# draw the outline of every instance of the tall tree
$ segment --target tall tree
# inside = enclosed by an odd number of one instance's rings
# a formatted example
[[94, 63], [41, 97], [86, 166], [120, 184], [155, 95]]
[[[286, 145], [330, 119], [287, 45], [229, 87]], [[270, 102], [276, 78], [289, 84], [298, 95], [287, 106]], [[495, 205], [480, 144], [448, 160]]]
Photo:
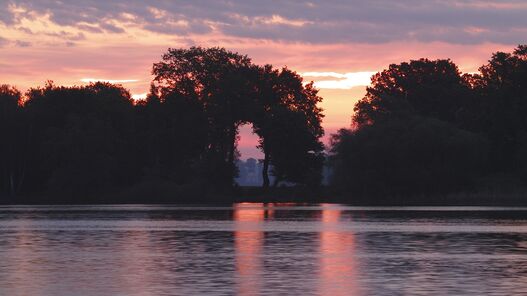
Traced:
[[372, 77], [372, 85], [368, 87], [366, 95], [355, 106], [351, 130], [342, 130], [332, 138], [331, 162], [334, 169], [333, 184], [344, 191], [362, 195], [392, 196], [397, 195], [443, 193], [450, 191], [469, 188], [481, 174], [487, 155], [487, 141], [479, 134], [466, 130], [467, 127], [474, 127], [473, 120], [465, 120], [474, 116], [474, 98], [469, 81], [470, 77], [462, 76], [455, 64], [449, 60], [435, 60], [421, 59], [390, 66]]
[[5, 194], [12, 196], [16, 194], [23, 180], [24, 173], [22, 159], [24, 157], [23, 134], [23, 126], [21, 110], [21, 95], [20, 91], [13, 87], [8, 85], [0, 85], [0, 137], [2, 140], [0, 147], [0, 195]]
[[457, 66], [451, 60], [435, 60], [422, 59], [390, 65], [387, 69], [374, 75], [371, 81], [371, 86], [367, 88], [367, 94], [355, 105], [353, 119], [353, 123], [357, 125], [367, 125], [385, 118], [404, 117], [414, 114], [438, 119], [450, 122], [455, 122], [459, 113], [466, 104], [465, 100], [467, 96], [468, 90]]
[[142, 157], [145, 177], [153, 177], [179, 184], [189, 183], [197, 177], [195, 167], [207, 146], [207, 120], [202, 106], [193, 93], [187, 94], [171, 90], [166, 92], [152, 85], [150, 93], [145, 101], [136, 105], [137, 113], [137, 133], [138, 140], [137, 144], [140, 148]]
[[301, 77], [296, 73], [288, 69], [276, 70], [269, 65], [261, 67], [253, 65], [248, 57], [219, 48], [209, 48], [193, 47], [189, 49], [169, 49], [161, 62], [154, 64], [153, 70], [155, 86], [161, 93], [177, 92], [184, 96], [192, 98], [200, 103], [206, 115], [208, 124], [208, 152], [206, 156], [207, 162], [213, 166], [209, 170], [214, 171], [215, 183], [231, 186], [235, 172], [235, 161], [237, 154], [236, 144], [239, 124], [253, 123], [254, 131], [261, 137], [260, 146], [265, 155], [263, 177], [264, 186], [269, 186], [268, 172], [271, 165], [278, 180], [285, 180], [303, 183], [307, 182], [307, 172], [320, 171], [323, 147], [319, 139], [324, 134], [321, 127], [322, 111], [317, 105], [321, 100], [312, 84], [304, 85]]
[[527, 130], [527, 86], [527, 45], [520, 45], [511, 53], [500, 52], [494, 53], [488, 63], [479, 68], [479, 73], [469, 77], [469, 83], [480, 100], [474, 106], [480, 114], [479, 129], [487, 134], [491, 144], [490, 169], [494, 171], [510, 172], [516, 169], [519, 163], [517, 158], [524, 153], [527, 148], [525, 141]]
[[217, 163], [215, 167], [210, 169], [215, 171], [213, 182], [220, 186], [231, 187], [235, 174], [236, 142], [239, 125], [250, 120], [253, 103], [254, 90], [253, 81], [256, 73], [250, 59], [246, 56], [220, 48], [209, 48], [193, 47], [189, 49], [170, 49], [163, 56], [161, 62], [155, 63], [153, 67], [154, 81], [163, 93], [178, 92], [185, 95], [195, 94], [196, 99], [201, 103], [207, 117], [208, 125], [208, 158], [210, 163]]
[[279, 70], [273, 70], [271, 66], [260, 67], [259, 86], [259, 108], [253, 125], [255, 131], [261, 138], [259, 147], [264, 154], [263, 177], [263, 187], [269, 186], [268, 170], [271, 163], [276, 185], [281, 181], [288, 181], [303, 184], [320, 184], [323, 159], [323, 151], [324, 147], [320, 140], [324, 133], [320, 123], [323, 117], [322, 110], [318, 105], [322, 99], [318, 95], [318, 91], [311, 83], [304, 86], [302, 77], [295, 72], [285, 68]]

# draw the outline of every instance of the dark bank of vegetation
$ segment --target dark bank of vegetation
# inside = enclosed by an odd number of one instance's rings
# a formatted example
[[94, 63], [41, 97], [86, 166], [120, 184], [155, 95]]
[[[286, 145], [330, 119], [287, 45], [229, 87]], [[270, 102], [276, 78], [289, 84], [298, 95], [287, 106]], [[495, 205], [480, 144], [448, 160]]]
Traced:
[[[526, 204], [527, 186], [527, 46], [520, 46], [511, 53], [496, 52], [478, 74], [462, 74], [452, 61], [422, 59], [393, 65], [374, 76], [365, 96], [354, 106], [351, 129], [343, 129], [334, 135], [326, 158], [322, 142], [322, 111], [317, 105], [321, 100], [312, 84], [305, 84], [300, 76], [292, 70], [255, 65], [248, 57], [219, 48], [170, 49], [153, 68], [154, 79], [147, 100], [134, 102], [122, 86], [99, 82], [87, 86], [61, 87], [49, 82], [43, 87], [30, 89], [23, 95], [16, 88], [5, 85], [0, 87], [0, 194], [4, 202], [23, 203], [199, 202], [262, 201], [336, 201], [366, 204]], [[236, 185], [238, 126], [251, 122], [254, 131], [260, 138], [262, 188], [242, 188]], [[321, 186], [324, 161], [331, 170], [330, 186]], [[295, 184], [286, 188], [280, 184]]]
[[334, 189], [345, 196], [381, 201], [420, 201], [424, 203], [434, 203], [444, 201], [451, 203], [464, 199], [472, 204], [485, 203], [500, 203], [500, 199], [525, 203], [527, 192], [527, 45], [516, 47], [513, 53], [496, 52], [477, 74], [461, 74], [457, 66], [450, 60], [434, 60], [422, 59], [394, 65], [372, 77], [372, 85], [367, 88], [367, 94], [355, 105], [351, 129], [343, 129], [333, 136], [330, 160], [334, 169], [333, 176]]
[[[248, 57], [219, 48], [204, 48], [194, 47], [189, 49], [170, 49], [152, 69], [154, 77], [148, 97], [143, 101], [134, 102], [127, 90], [120, 86], [99, 82], [84, 86], [62, 87], [49, 82], [43, 87], [29, 89], [24, 96], [15, 88], [5, 85], [0, 88], [0, 132], [2, 136], [0, 168], [0, 193], [11, 202], [185, 202], [201, 200], [214, 201], [229, 201], [235, 184], [238, 128], [241, 124], [252, 123], [254, 131], [260, 138], [259, 147], [265, 156], [263, 160], [262, 184], [265, 188], [285, 182], [292, 182], [306, 188], [317, 188], [320, 184], [324, 145], [319, 141], [324, 132], [321, 126], [322, 111], [317, 105], [321, 100], [312, 84], [304, 84], [300, 75], [286, 68], [276, 69], [269, 65], [261, 66], [253, 64]], [[270, 184], [269, 174], [274, 175], [274, 184]]]

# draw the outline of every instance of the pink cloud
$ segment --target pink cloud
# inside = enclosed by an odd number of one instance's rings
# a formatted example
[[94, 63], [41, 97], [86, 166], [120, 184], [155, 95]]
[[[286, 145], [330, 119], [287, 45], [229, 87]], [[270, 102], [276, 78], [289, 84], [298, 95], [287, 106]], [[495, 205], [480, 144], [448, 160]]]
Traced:
[[[509, 51], [517, 44], [507, 41], [516, 36], [525, 36], [524, 18], [516, 11], [527, 8], [517, 2], [472, 1], [468, 7], [465, 2], [449, 1], [445, 4], [434, 4], [429, 8], [419, 5], [407, 7], [389, 2], [383, 3], [392, 10], [386, 11], [368, 2], [356, 3], [356, 11], [369, 11], [372, 7], [388, 15], [397, 12], [408, 15], [408, 22], [415, 24], [407, 28], [403, 22], [371, 24], [354, 33], [361, 37], [350, 36], [351, 22], [362, 18], [356, 12], [332, 2], [322, 3], [315, 1], [310, 5], [284, 4], [289, 10], [278, 11], [263, 7], [256, 14], [250, 5], [234, 1], [228, 12], [214, 3], [210, 15], [204, 15], [192, 3], [180, 8], [189, 15], [182, 14], [170, 4], [153, 1], [149, 8], [138, 2], [128, 6], [128, 11], [112, 10], [120, 7], [117, 2], [99, 3], [84, 15], [72, 12], [75, 7], [87, 5], [83, 2], [71, 1], [60, 7], [52, 3], [50, 7], [36, 2], [21, 1], [19, 5], [11, 6], [0, 13], [0, 83], [13, 84], [24, 90], [30, 87], [41, 85], [47, 80], [54, 80], [57, 84], [72, 85], [86, 83], [80, 79], [92, 77], [123, 83], [137, 97], [143, 97], [148, 90], [151, 79], [151, 67], [168, 47], [187, 47], [192, 45], [219, 46], [248, 55], [258, 64], [272, 64], [278, 67], [286, 66], [301, 73], [311, 72], [306, 81], [313, 79], [322, 89], [320, 93], [324, 98], [322, 105], [326, 115], [323, 122], [327, 136], [339, 128], [348, 126], [355, 102], [364, 95], [366, 76], [386, 68], [389, 64], [425, 57], [432, 58], [450, 58], [465, 72], [475, 72], [496, 50]], [[257, 138], [247, 129], [242, 129], [239, 148], [252, 156], [256, 155]], [[453, 28], [439, 17], [459, 14], [449, 9], [457, 7], [470, 14], [466, 20], [453, 19], [460, 26]], [[481, 20], [475, 16], [492, 13], [494, 8], [511, 17], [499, 22], [493, 19]], [[413, 15], [417, 10], [430, 16], [430, 20], [423, 21]], [[509, 29], [502, 28], [503, 21], [512, 22]], [[313, 74], [331, 71], [333, 77]], [[423, 39], [420, 35], [428, 32], [432, 39]], [[502, 32], [508, 39], [498, 38], [496, 32]], [[466, 36], [479, 39], [463, 42]], [[421, 22], [424, 29], [415, 25]]]

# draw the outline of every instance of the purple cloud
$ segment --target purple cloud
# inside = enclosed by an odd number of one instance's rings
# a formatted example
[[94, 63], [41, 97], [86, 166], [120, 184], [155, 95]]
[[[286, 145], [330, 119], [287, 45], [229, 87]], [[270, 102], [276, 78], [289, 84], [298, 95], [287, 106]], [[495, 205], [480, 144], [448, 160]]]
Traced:
[[[456, 44], [479, 44], [488, 42], [508, 44], [523, 43], [527, 41], [527, 3], [519, 0], [496, 1], [474, 0], [421, 1], [417, 0], [392, 1], [388, 0], [357, 1], [341, 0], [286, 1], [228, 0], [163, 1], [117, 0], [113, 1], [91, 0], [56, 1], [52, 0], [20, 1], [0, 2], [0, 22], [12, 25], [17, 22], [8, 6], [23, 7], [40, 14], [49, 13], [52, 21], [59, 25], [73, 26], [85, 31], [94, 33], [103, 32], [122, 33], [127, 30], [110, 21], [130, 22], [129, 16], [133, 16], [133, 24], [151, 32], [185, 36], [193, 34], [204, 34], [216, 30], [229, 36], [284, 41], [314, 43], [381, 43], [397, 41], [444, 42]], [[25, 17], [32, 17], [32, 13], [26, 13]]]

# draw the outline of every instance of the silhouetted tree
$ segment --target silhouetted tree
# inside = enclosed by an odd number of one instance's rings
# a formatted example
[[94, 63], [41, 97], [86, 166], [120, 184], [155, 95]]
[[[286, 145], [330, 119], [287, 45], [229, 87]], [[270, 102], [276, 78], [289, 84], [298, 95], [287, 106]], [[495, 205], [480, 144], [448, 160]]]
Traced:
[[373, 76], [372, 86], [367, 88], [367, 95], [355, 105], [352, 130], [343, 130], [333, 136], [332, 151], [332, 163], [334, 167], [334, 184], [343, 190], [361, 194], [396, 194], [437, 193], [468, 188], [484, 175], [486, 183], [493, 182], [493, 176], [501, 176], [527, 184], [527, 96], [527, 46], [521, 44], [511, 53], [498, 52], [475, 74], [466, 74], [461, 76], [456, 66], [449, 60], [432, 61], [424, 59], [389, 66], [389, 68]]
[[479, 68], [480, 73], [469, 76], [469, 83], [479, 100], [473, 104], [479, 114], [478, 129], [487, 133], [491, 145], [490, 168], [493, 171], [509, 172], [518, 169], [518, 165], [522, 166], [518, 160], [519, 155], [523, 154], [527, 148], [524, 144], [524, 135], [527, 131], [527, 74], [527, 46], [521, 44], [511, 53], [498, 52], [494, 54], [487, 64]]
[[194, 93], [185, 94], [176, 90], [158, 89], [152, 85], [150, 93], [145, 101], [137, 104], [137, 135], [139, 139], [137, 144], [141, 149], [145, 178], [158, 178], [181, 184], [191, 183], [197, 177], [196, 166], [207, 147], [207, 119], [202, 106]]
[[209, 48], [193, 47], [189, 49], [170, 49], [163, 56], [161, 62], [155, 63], [152, 71], [155, 76], [154, 80], [163, 93], [178, 92], [184, 95], [192, 95], [200, 102], [206, 115], [208, 123], [208, 152], [206, 156], [208, 169], [214, 172], [210, 181], [218, 186], [231, 187], [236, 172], [234, 163], [237, 154], [236, 142], [239, 125], [249, 121], [251, 117], [251, 109], [253, 105], [255, 71], [250, 59], [246, 56], [219, 48]]
[[23, 157], [25, 156], [25, 146], [23, 140], [23, 121], [21, 105], [21, 92], [15, 88], [8, 85], [0, 85], [0, 137], [2, 140], [2, 144], [0, 144], [0, 195], [4, 194], [13, 196], [18, 192], [23, 181], [24, 175]]
[[476, 125], [474, 102], [479, 103], [471, 90], [470, 77], [462, 76], [455, 64], [449, 60], [435, 60], [421, 59], [395, 65], [390, 65], [388, 69], [374, 75], [365, 95], [355, 106], [352, 121], [353, 130], [342, 130], [332, 138], [331, 163], [334, 169], [332, 184], [343, 191], [363, 195], [389, 196], [398, 195], [443, 193], [470, 188], [482, 174], [488, 152], [486, 139], [480, 135], [465, 129]]
[[362, 127], [356, 130], [342, 129], [332, 137], [332, 148], [330, 162], [334, 171], [332, 183], [338, 190], [358, 196], [389, 200], [395, 196], [404, 197], [409, 195], [446, 193], [458, 190], [471, 189], [480, 175], [487, 156], [487, 143], [484, 137], [467, 131], [461, 130], [449, 123], [435, 119], [416, 117], [408, 120], [396, 119]]
[[270, 186], [268, 172], [271, 164], [273, 168], [272, 172], [275, 178], [275, 185], [283, 181], [314, 185], [320, 184], [323, 159], [323, 151], [324, 147], [320, 140], [324, 133], [321, 126], [322, 110], [316, 105], [323, 99], [318, 96], [318, 91], [311, 83], [304, 86], [302, 79], [297, 73], [285, 68], [279, 71], [269, 65], [259, 68], [258, 91], [259, 99], [258, 106], [253, 124], [254, 132], [260, 136], [260, 142], [259, 147], [264, 154], [262, 177], [264, 187]]
[[367, 94], [354, 107], [353, 124], [360, 125], [371, 124], [377, 121], [397, 117], [406, 117], [418, 114], [422, 116], [435, 118], [450, 122], [456, 122], [458, 115], [466, 105], [467, 95], [469, 91], [456, 65], [451, 60], [434, 60], [422, 59], [398, 64], [391, 64], [388, 69], [373, 75], [371, 86], [367, 88]]
[[28, 174], [28, 191], [39, 192], [45, 189], [58, 194], [93, 193], [132, 183], [136, 177], [134, 150], [131, 139], [133, 131], [133, 105], [129, 92], [120, 86], [99, 82], [83, 87], [56, 87], [50, 82], [43, 88], [35, 88], [28, 91], [25, 106], [32, 134], [30, 145], [31, 149], [30, 174]]
[[202, 157], [205, 161], [210, 181], [218, 186], [231, 186], [236, 173], [235, 163], [238, 153], [236, 147], [238, 128], [241, 124], [253, 123], [254, 131], [261, 137], [260, 146], [265, 155], [263, 169], [264, 186], [270, 186], [268, 173], [271, 163], [276, 180], [315, 184], [319, 182], [323, 156], [323, 146], [319, 140], [323, 133], [321, 126], [322, 110], [316, 106], [321, 100], [312, 84], [303, 85], [301, 77], [296, 73], [287, 69], [275, 70], [269, 65], [262, 67], [254, 66], [248, 57], [219, 48], [209, 48], [193, 47], [189, 49], [169, 49], [161, 62], [154, 64], [153, 70], [155, 87], [160, 93], [177, 93], [201, 104], [208, 123], [207, 153]]
[[[247, 174], [258, 167], [262, 172], [263, 186], [268, 187], [273, 176], [275, 185], [289, 183], [312, 186], [320, 185], [324, 154], [322, 120], [321, 98], [313, 83], [305, 84], [299, 74], [286, 68], [274, 69], [271, 65], [257, 66], [246, 56], [220, 48], [193, 47], [189, 49], [169, 49], [153, 67], [154, 80], [146, 100], [134, 102], [122, 86], [99, 82], [84, 86], [61, 87], [49, 82], [43, 87], [30, 89], [23, 97], [15, 87], [0, 85], [0, 195], [55, 193], [62, 196], [91, 195], [143, 184], [143, 180], [157, 180], [176, 185], [170, 188], [210, 187], [215, 191], [232, 187], [236, 173], [238, 126], [252, 122], [254, 132], [260, 137], [259, 147], [265, 155], [261, 167], [251, 160], [243, 164]], [[333, 170], [332, 184], [341, 191], [366, 196], [399, 196], [440, 193], [471, 189], [503, 176], [527, 188], [527, 45], [520, 45], [511, 53], [498, 52], [475, 74], [461, 74], [453, 61], [420, 59], [393, 65], [373, 76], [365, 96], [355, 106], [351, 129], [344, 129], [333, 135], [330, 160]], [[80, 197], [70, 201], [83, 201]]]

